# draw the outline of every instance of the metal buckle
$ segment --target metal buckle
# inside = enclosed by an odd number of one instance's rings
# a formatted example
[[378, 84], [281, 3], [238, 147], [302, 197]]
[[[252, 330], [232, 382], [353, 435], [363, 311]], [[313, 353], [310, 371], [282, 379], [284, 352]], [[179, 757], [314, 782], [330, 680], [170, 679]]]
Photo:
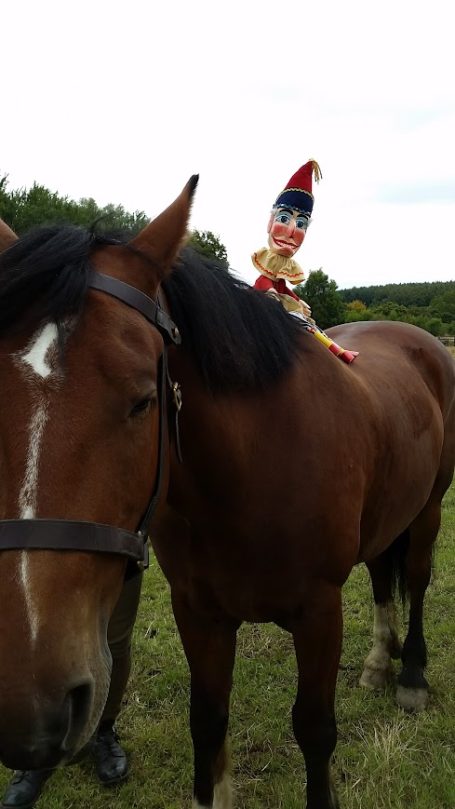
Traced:
[[183, 402], [182, 392], [180, 384], [177, 382], [172, 382], [172, 392], [174, 404], [177, 412], [180, 412]]
[[143, 537], [144, 541], [143, 554], [143, 559], [137, 561], [137, 566], [141, 572], [149, 568], [149, 543], [150, 541], [148, 537], [144, 535], [140, 530], [139, 535]]

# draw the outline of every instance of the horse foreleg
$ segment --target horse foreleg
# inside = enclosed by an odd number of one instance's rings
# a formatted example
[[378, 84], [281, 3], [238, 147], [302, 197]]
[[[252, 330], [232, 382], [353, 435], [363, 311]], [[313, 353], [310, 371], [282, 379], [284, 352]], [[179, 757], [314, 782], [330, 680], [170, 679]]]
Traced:
[[427, 660], [423, 628], [423, 608], [425, 593], [431, 577], [432, 547], [437, 535], [440, 525], [441, 508], [439, 498], [430, 498], [424, 509], [409, 528], [410, 542], [406, 562], [406, 582], [409, 593], [410, 606], [408, 632], [401, 655], [403, 667], [399, 676], [396, 696], [398, 704], [406, 710], [422, 711], [428, 702], [428, 683], [423, 675]]
[[228, 764], [226, 741], [229, 713], [229, 702], [232, 685], [232, 673], [235, 657], [236, 635], [237, 627], [231, 623], [211, 620], [205, 616], [195, 615], [184, 599], [173, 593], [173, 610], [190, 670], [191, 682], [190, 725], [194, 751], [194, 788], [193, 809], [233, 809], [232, 792]]
[[335, 748], [337, 735], [334, 706], [336, 682], [341, 650], [342, 634], [341, 590], [333, 586], [319, 584], [313, 603], [304, 606], [301, 615], [290, 627], [293, 635], [298, 667], [298, 691], [292, 714], [294, 734], [305, 758], [307, 774], [307, 809], [338, 809], [339, 805], [330, 775], [330, 759]]
[[395, 605], [393, 598], [393, 575], [392, 558], [390, 554], [386, 552], [367, 565], [371, 579], [375, 604], [374, 613], [373, 638], [373, 646], [364, 663], [364, 668], [360, 680], [360, 685], [369, 689], [383, 689], [393, 673], [391, 658], [398, 659], [401, 653], [401, 646], [398, 635]]

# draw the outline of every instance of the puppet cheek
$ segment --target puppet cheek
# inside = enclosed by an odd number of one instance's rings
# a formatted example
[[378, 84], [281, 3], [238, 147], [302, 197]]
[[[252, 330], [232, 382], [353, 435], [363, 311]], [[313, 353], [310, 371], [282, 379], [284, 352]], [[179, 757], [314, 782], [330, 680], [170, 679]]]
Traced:
[[291, 229], [289, 224], [285, 224], [274, 221], [271, 225], [270, 230], [271, 235], [275, 237], [282, 238], [289, 238], [289, 233]]
[[274, 219], [274, 215], [272, 214], [269, 219], [267, 227], [267, 233], [269, 234], [271, 230]]

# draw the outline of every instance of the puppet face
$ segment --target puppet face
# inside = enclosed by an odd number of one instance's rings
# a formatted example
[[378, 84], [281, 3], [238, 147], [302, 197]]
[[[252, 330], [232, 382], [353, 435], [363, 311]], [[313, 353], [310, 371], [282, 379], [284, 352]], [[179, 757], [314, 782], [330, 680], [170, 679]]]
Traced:
[[282, 256], [289, 257], [293, 256], [297, 251], [303, 242], [308, 225], [310, 221], [309, 217], [295, 210], [284, 207], [273, 209], [269, 221], [267, 231], [269, 235], [268, 242], [270, 249], [277, 254]]

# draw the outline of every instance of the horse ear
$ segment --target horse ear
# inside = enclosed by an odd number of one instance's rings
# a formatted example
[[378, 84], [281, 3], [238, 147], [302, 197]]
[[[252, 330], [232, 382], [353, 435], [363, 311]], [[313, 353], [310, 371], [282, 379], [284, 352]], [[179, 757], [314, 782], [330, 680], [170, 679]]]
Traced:
[[18, 238], [17, 236], [1, 218], [0, 221], [0, 254], [4, 250], [11, 246]]
[[199, 175], [193, 175], [175, 201], [156, 218], [151, 222], [135, 237], [131, 240], [130, 245], [147, 256], [164, 269], [162, 275], [169, 269], [178, 253], [186, 234], [192, 199], [199, 179]]

